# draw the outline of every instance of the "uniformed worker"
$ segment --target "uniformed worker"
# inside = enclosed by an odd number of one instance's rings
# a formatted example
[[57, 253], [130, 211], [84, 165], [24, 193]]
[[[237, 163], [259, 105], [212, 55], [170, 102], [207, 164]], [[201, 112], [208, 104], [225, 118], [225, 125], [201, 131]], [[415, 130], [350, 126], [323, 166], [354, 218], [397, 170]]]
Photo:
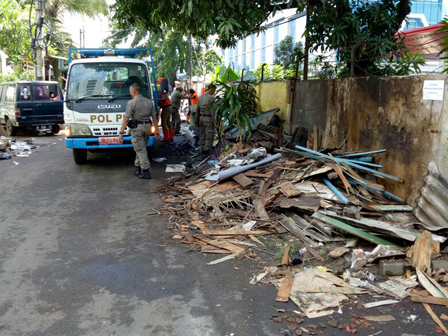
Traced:
[[180, 126], [181, 122], [180, 111], [183, 99], [188, 99], [189, 95], [184, 95], [182, 87], [176, 87], [174, 90], [173, 94], [171, 95], [172, 111], [172, 121], [174, 130], [174, 134], [180, 134]]
[[122, 123], [120, 132], [119, 134], [120, 142], [122, 142], [122, 138], [126, 128], [131, 120], [135, 120], [135, 128], [131, 128], [130, 131], [132, 138], [132, 143], [136, 154], [134, 174], [140, 178], [145, 179], [151, 179], [150, 170], [150, 164], [147, 152], [147, 144], [150, 134], [150, 118], [152, 118], [153, 126], [155, 126], [155, 135], [157, 139], [159, 136], [157, 116], [152, 101], [146, 98], [141, 95], [141, 87], [139, 83], [135, 83], [130, 86], [130, 94], [133, 99], [127, 103], [126, 110]]
[[210, 85], [205, 93], [199, 97], [197, 111], [196, 109], [195, 122], [199, 129], [199, 143], [201, 153], [206, 153], [210, 151], [212, 147], [215, 135], [215, 112], [213, 108], [213, 104], [214, 96], [216, 89], [216, 85]]

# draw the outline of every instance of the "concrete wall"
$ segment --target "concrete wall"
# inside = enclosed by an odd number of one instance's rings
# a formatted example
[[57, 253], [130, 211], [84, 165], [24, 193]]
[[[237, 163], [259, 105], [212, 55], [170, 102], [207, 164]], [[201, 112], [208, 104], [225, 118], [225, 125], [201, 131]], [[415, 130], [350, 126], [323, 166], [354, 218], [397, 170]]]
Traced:
[[290, 104], [288, 102], [287, 85], [289, 84], [285, 81], [280, 82], [274, 81], [270, 82], [263, 82], [255, 86], [259, 100], [257, 104], [257, 108], [261, 111], [266, 111], [278, 108], [281, 110], [277, 114], [282, 121], [289, 121]]
[[380, 149], [386, 148], [388, 153], [376, 155], [376, 162], [384, 165], [383, 171], [403, 178], [406, 183], [399, 183], [383, 180], [388, 190], [406, 199], [407, 203], [412, 204], [418, 193], [422, 178], [426, 173], [429, 162], [435, 161], [444, 177], [448, 179], [448, 88], [445, 83], [444, 101], [430, 101], [422, 99], [424, 79], [442, 79], [446, 81], [448, 76], [439, 74], [398, 77], [368, 78], [302, 81], [296, 84], [290, 119], [290, 132], [297, 126], [303, 127], [312, 132], [314, 124], [317, 124], [322, 135], [322, 146], [326, 148], [344, 147], [348, 151]]

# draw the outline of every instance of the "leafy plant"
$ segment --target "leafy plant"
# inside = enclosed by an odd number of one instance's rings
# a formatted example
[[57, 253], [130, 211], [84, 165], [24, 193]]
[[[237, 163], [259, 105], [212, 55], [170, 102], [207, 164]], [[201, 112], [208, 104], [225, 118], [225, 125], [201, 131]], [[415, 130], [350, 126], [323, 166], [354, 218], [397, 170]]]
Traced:
[[294, 44], [292, 36], [287, 36], [274, 48], [275, 55], [276, 57], [275, 64], [281, 65], [287, 70], [294, 70], [296, 66], [298, 60], [301, 64], [303, 61], [304, 52], [303, 49], [303, 44], [300, 42]]
[[222, 65], [218, 65], [215, 70], [215, 74], [211, 76], [213, 84], [214, 82], [223, 83], [232, 82], [238, 80], [240, 77], [231, 67], [227, 67]]
[[214, 103], [219, 106], [219, 126], [220, 134], [223, 135], [227, 129], [236, 126], [239, 134], [238, 138], [240, 141], [243, 137], [242, 134], [246, 134], [250, 135], [252, 130], [250, 122], [250, 118], [254, 113], [258, 113], [256, 107], [256, 103], [259, 99], [253, 85], [247, 81], [243, 81], [237, 84], [231, 83], [219, 82], [220, 86], [215, 96]]

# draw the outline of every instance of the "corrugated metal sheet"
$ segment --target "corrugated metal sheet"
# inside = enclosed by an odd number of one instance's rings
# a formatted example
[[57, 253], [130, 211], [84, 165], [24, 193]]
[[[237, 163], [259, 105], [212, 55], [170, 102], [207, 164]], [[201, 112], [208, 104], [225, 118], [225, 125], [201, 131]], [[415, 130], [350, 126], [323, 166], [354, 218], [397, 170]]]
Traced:
[[428, 167], [429, 174], [424, 179], [424, 184], [420, 191], [420, 196], [417, 200], [417, 205], [414, 211], [415, 216], [421, 221], [427, 229], [434, 231], [444, 229], [448, 229], [448, 182], [442, 178], [435, 163], [431, 162]]

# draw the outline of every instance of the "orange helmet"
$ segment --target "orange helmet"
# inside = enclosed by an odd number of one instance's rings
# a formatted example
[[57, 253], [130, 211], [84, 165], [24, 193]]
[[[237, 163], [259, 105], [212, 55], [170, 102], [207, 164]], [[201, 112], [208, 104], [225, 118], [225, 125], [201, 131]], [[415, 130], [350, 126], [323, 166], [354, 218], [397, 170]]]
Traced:
[[166, 80], [162, 77], [158, 77], [157, 79], [157, 83], [159, 84], [164, 80]]

